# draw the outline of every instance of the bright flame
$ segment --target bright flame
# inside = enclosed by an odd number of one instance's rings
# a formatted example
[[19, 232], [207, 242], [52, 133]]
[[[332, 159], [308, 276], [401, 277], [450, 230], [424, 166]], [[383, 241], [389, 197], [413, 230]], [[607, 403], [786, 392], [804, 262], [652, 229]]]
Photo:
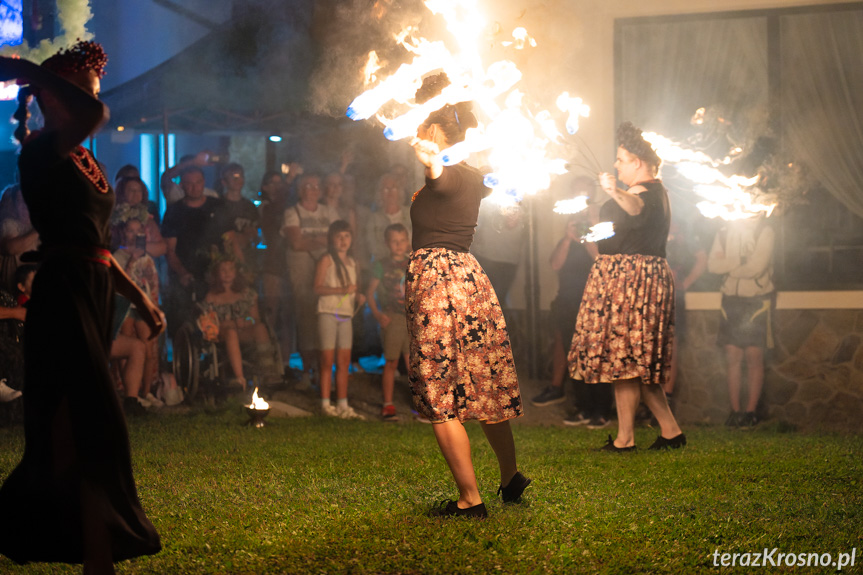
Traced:
[[258, 388], [256, 387], [253, 393], [252, 399], [252, 403], [248, 407], [255, 410], [265, 410], [269, 409], [269, 404], [263, 399], [258, 396]]
[[493, 144], [490, 138], [488, 138], [481, 127], [476, 128], [471, 128], [466, 131], [465, 140], [454, 145], [440, 152], [439, 156], [442, 164], [446, 166], [454, 165], [466, 160], [470, 154], [480, 152], [491, 148]]
[[364, 81], [364, 86], [368, 86], [377, 80], [375, 73], [383, 66], [375, 50], [369, 51], [368, 59], [363, 71]]
[[[471, 100], [480, 125], [467, 131], [465, 141], [440, 152], [443, 165], [453, 165], [465, 160], [472, 154], [483, 153], [481, 163], [490, 166], [491, 172], [485, 179], [485, 184], [493, 189], [492, 200], [505, 205], [520, 201], [525, 194], [532, 194], [548, 188], [552, 177], [566, 172], [567, 160], [554, 158], [552, 146], [563, 146], [564, 140], [551, 112], [544, 110], [518, 88], [523, 74], [512, 61], [503, 60], [484, 65], [479, 47], [486, 48], [485, 21], [475, 0], [424, 0], [428, 10], [444, 17], [448, 29], [456, 40], [458, 50], [449, 51], [442, 41], [430, 41], [417, 35], [417, 29], [407, 27], [393, 37], [413, 58], [356, 98], [347, 109], [347, 116], [354, 120], [363, 120], [376, 116], [385, 126], [384, 134], [390, 141], [416, 137], [419, 126], [432, 113], [447, 105]], [[581, 100], [563, 93], [557, 107], [565, 114], [558, 119], [571, 135], [578, 131], [578, 118], [588, 116], [590, 110]], [[413, 103], [413, 97], [424, 76], [437, 71], [444, 71], [452, 82], [437, 96], [422, 104]], [[512, 35], [521, 48], [537, 45], [524, 28], [517, 28]], [[381, 115], [380, 110], [390, 101], [404, 106], [394, 118]]]
[[383, 105], [392, 100], [405, 101], [412, 99], [421, 82], [422, 77], [440, 67], [441, 63], [450, 59], [450, 54], [442, 42], [428, 42], [423, 40], [421, 50], [410, 64], [404, 64], [392, 75], [373, 88], [360, 95], [352, 102], [347, 111], [347, 116], [353, 120], [362, 120], [367, 119], [376, 114]]
[[597, 242], [614, 236], [614, 222], [601, 222], [591, 227], [589, 232], [581, 238], [582, 242], [589, 242], [587, 243]]
[[571, 199], [562, 200], [556, 201], [553, 211], [558, 214], [568, 215], [575, 214], [587, 209], [588, 203], [588, 196], [579, 196]]
[[513, 30], [512, 35], [515, 41], [505, 41], [501, 43], [506, 47], [512, 46], [518, 50], [524, 49], [526, 46], [535, 47], [537, 46], [536, 40], [530, 36], [525, 28], [521, 27], [518, 27]]
[[569, 116], [566, 123], [566, 127], [567, 131], [570, 135], [574, 135], [579, 129], [579, 117], [589, 117], [590, 110], [589, 106], [585, 105], [582, 99], [577, 97], [570, 97], [567, 92], [563, 92], [558, 98], [556, 103], [559, 109], [563, 112], [568, 112]]
[[[738, 175], [726, 176], [717, 167], [731, 162], [730, 156], [718, 162], [702, 152], [685, 148], [669, 139], [654, 133], [644, 133], [643, 137], [652, 145], [664, 163], [672, 165], [680, 175], [696, 184], [693, 191], [705, 200], [696, 205], [704, 217], [713, 218], [719, 217], [727, 221], [756, 217], [760, 214], [771, 215], [776, 203], [763, 196], [756, 186], [759, 177], [748, 178]], [[740, 153], [741, 149], [735, 148], [731, 153]]]

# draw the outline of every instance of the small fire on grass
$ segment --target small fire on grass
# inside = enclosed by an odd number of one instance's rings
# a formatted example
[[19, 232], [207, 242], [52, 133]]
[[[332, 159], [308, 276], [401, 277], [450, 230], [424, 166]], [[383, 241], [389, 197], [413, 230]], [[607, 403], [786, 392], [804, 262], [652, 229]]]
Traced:
[[269, 410], [269, 405], [263, 398], [259, 397], [258, 392], [258, 388], [256, 387], [253, 393], [252, 399], [252, 403], [248, 407], [252, 409], [259, 410]]
[[252, 403], [246, 407], [246, 411], [251, 419], [245, 424], [258, 428], [264, 427], [264, 420], [269, 412], [270, 406], [265, 400], [258, 395], [258, 388], [256, 387], [253, 393], [252, 399]]

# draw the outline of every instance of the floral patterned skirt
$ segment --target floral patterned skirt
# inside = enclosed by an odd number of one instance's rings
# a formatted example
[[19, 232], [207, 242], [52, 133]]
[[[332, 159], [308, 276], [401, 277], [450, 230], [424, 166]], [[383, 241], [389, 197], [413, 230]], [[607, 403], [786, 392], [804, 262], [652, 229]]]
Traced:
[[665, 384], [669, 376], [674, 330], [674, 289], [672, 273], [664, 257], [637, 255], [599, 255], [591, 270], [576, 323], [576, 329], [568, 357], [571, 377], [593, 383], [639, 378], [643, 384]]
[[406, 277], [406, 307], [410, 344], [410, 382], [416, 410], [433, 422], [477, 420], [495, 423], [521, 416], [523, 412], [517, 376], [503, 314], [498, 300], [489, 280], [473, 255], [440, 248], [415, 250], [410, 259]]

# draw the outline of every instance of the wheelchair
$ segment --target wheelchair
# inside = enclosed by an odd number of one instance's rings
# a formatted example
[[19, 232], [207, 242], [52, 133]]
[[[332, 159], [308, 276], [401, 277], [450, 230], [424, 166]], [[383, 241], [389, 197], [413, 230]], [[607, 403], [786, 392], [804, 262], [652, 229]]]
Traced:
[[[172, 370], [177, 384], [182, 388], [187, 402], [192, 402], [200, 396], [207, 398], [225, 397], [232, 391], [229, 386], [229, 382], [233, 376], [224, 344], [220, 341], [208, 341], [196, 323], [186, 322], [177, 330], [173, 340]], [[241, 343], [244, 375], [253, 381], [255, 387], [261, 388], [282, 386], [286, 380], [285, 370], [279, 345], [273, 329], [265, 323], [270, 342], [269, 346], [272, 360], [260, 365], [257, 361], [258, 351], [253, 342]]]

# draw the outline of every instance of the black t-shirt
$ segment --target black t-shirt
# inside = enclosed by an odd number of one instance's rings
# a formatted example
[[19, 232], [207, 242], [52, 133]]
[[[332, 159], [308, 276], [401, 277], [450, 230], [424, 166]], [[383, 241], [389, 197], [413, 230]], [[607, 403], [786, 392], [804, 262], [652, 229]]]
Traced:
[[[18, 160], [23, 198], [28, 207], [33, 227], [39, 234], [42, 247], [71, 246], [87, 248], [98, 247], [110, 249], [110, 217], [114, 204], [114, 193], [107, 181], [105, 191], [99, 191], [94, 183], [90, 181], [78, 167], [71, 156], [61, 157], [57, 151], [57, 132], [44, 132], [30, 139], [23, 147]], [[79, 146], [77, 153], [86, 156], [82, 161], [93, 169], [93, 175], [102, 174], [101, 169], [89, 151]]]
[[444, 167], [441, 176], [435, 180], [426, 178], [426, 184], [418, 194], [410, 209], [413, 232], [412, 245], [414, 250], [426, 248], [444, 248], [460, 252], [469, 252], [478, 218], [480, 204], [483, 198], [490, 194], [491, 190], [483, 185], [483, 175], [477, 170], [464, 164]]
[[666, 244], [670, 226], [671, 214], [667, 191], [659, 180], [640, 183], [647, 190], [639, 194], [645, 205], [637, 216], [629, 215], [611, 198], [600, 209], [600, 221], [614, 221], [614, 236], [596, 243], [600, 254], [609, 255], [622, 254], [666, 257]]
[[572, 242], [564, 264], [558, 272], [559, 284], [557, 299], [574, 302], [580, 302], [594, 261], [582, 243]]
[[205, 196], [205, 202], [199, 207], [189, 207], [183, 199], [167, 207], [161, 229], [164, 238], [177, 238], [176, 253], [185, 268], [197, 279], [204, 279], [211, 259], [210, 255], [213, 245], [219, 252], [223, 250], [222, 234], [230, 229], [218, 215], [222, 200]]
[[221, 204], [218, 210], [219, 218], [223, 221], [220, 225], [226, 229], [232, 229], [237, 232], [243, 232], [252, 227], [258, 228], [258, 212], [253, 202], [245, 198], [234, 201], [223, 198]]

